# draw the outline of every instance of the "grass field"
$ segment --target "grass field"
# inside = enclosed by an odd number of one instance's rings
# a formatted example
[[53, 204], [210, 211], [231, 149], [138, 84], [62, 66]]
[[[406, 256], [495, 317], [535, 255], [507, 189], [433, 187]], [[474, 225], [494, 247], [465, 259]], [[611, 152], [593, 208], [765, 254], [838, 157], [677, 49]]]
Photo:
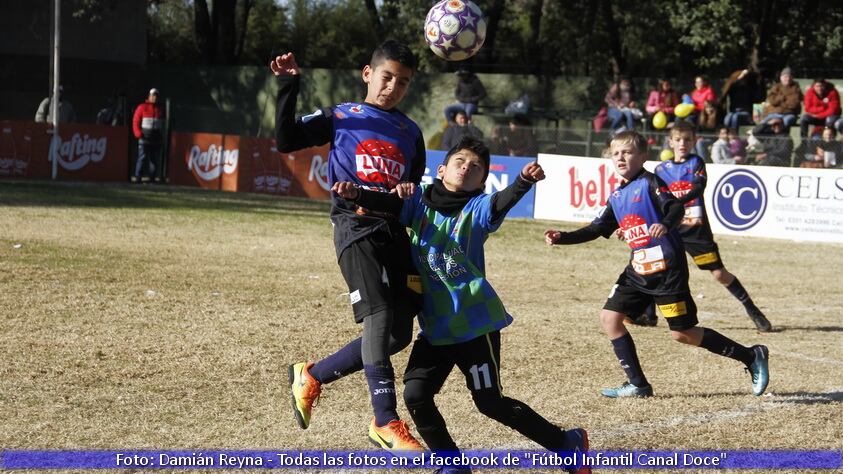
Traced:
[[[285, 367], [288, 363], [325, 356], [358, 334], [335, 260], [326, 203], [168, 187], [0, 181], [0, 449], [125, 448], [192, 449], [370, 449], [365, 432], [371, 416], [364, 379], [357, 373], [326, 387], [307, 431], [297, 429], [290, 409]], [[503, 332], [502, 377], [506, 394], [524, 401], [558, 425], [588, 428], [594, 449], [843, 449], [843, 245], [726, 237], [718, 239], [727, 268], [738, 276], [778, 331], [759, 335], [737, 301], [707, 273], [692, 268], [691, 288], [698, 301], [701, 323], [745, 344], [764, 343], [771, 349], [771, 382], [766, 396], [752, 397], [749, 379], [740, 363], [670, 341], [663, 319], [657, 328], [632, 328], [644, 367], [657, 395], [648, 400], [607, 400], [598, 391], [625, 379], [596, 316], [628, 255], [624, 245], [612, 239], [572, 247], [548, 248], [541, 235], [549, 226], [573, 229], [577, 225], [512, 219], [487, 241], [487, 273], [516, 322]], [[454, 372], [437, 400], [458, 444], [467, 449], [539, 448], [476, 412], [459, 373]], [[393, 358], [397, 372], [403, 371], [409, 350]]]

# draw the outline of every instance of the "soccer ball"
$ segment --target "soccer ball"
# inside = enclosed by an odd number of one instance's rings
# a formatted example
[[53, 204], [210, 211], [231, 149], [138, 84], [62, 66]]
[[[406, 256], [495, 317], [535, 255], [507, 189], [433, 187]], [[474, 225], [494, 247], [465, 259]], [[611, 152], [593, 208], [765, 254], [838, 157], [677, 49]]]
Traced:
[[484, 43], [486, 32], [486, 25], [481, 10], [472, 2], [468, 0], [442, 0], [434, 5], [428, 12], [425, 22], [425, 39], [432, 51], [441, 58], [451, 61], [458, 61], [466, 59], [476, 54]]

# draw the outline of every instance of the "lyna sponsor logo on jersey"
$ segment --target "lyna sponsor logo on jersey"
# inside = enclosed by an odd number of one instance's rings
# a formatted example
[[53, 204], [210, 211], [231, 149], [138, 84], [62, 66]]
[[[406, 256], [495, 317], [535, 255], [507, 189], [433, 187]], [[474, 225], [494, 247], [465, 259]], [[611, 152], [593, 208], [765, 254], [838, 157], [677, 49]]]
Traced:
[[105, 156], [107, 149], [107, 137], [92, 137], [87, 134], [81, 135], [75, 132], [68, 141], [64, 141], [59, 137], [51, 141], [49, 155], [50, 160], [56, 159], [58, 163], [63, 169], [73, 171], [81, 169], [90, 163], [94, 163], [102, 161]]
[[227, 150], [222, 147], [215, 144], [211, 144], [206, 151], [197, 145], [193, 145], [190, 150], [187, 163], [188, 169], [198, 177], [206, 181], [214, 180], [220, 177], [223, 173], [228, 174], [232, 174], [236, 172], [238, 164], [239, 154], [239, 149], [235, 149]]
[[358, 144], [356, 148], [356, 175], [363, 183], [378, 183], [390, 188], [395, 187], [403, 176], [405, 168], [405, 159], [400, 149], [394, 144], [385, 140], [369, 139]]

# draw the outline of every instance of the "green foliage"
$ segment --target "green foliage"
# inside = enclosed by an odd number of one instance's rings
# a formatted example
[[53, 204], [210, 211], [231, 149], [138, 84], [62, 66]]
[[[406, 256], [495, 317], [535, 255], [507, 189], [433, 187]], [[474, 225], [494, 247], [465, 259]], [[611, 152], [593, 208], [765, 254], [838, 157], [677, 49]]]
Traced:
[[[500, 7], [500, 22], [490, 23], [487, 44], [481, 54], [469, 60], [478, 71], [609, 77], [613, 75], [687, 77], [700, 73], [723, 78], [731, 71], [754, 63], [769, 77], [787, 63], [800, 75], [834, 74], [835, 61], [843, 52], [843, 6], [838, 0], [645, 0], [632, 3], [615, 0], [474, 0], [488, 16]], [[340, 69], [358, 69], [366, 63], [373, 46], [389, 36], [409, 43], [420, 57], [421, 71], [452, 71], [456, 66], [431, 55], [423, 40], [422, 21], [434, 0], [253, 0], [241, 56], [236, 60], [242, 64], [263, 64], [271, 51], [294, 50], [302, 67], [326, 67]], [[150, 59], [154, 62], [199, 62], [194, 36], [193, 0], [150, 0], [148, 11], [150, 23]], [[73, 0], [76, 13], [94, 19], [98, 10], [108, 6], [108, 0]], [[244, 2], [238, 2], [237, 13], [242, 12]]]

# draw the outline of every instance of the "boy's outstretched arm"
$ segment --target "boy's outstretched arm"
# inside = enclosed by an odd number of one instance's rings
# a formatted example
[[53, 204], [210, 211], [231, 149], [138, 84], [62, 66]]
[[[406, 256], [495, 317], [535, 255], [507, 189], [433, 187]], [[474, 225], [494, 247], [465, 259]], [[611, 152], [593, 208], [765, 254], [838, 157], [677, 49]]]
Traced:
[[611, 205], [607, 204], [602, 213], [593, 221], [586, 226], [571, 232], [565, 232], [557, 230], [547, 230], [544, 234], [547, 245], [569, 245], [582, 243], [597, 239], [599, 237], [609, 238], [618, 228]]
[[345, 199], [353, 202], [361, 207], [374, 211], [390, 213], [396, 215], [400, 214], [403, 206], [403, 200], [399, 197], [397, 193], [390, 193], [374, 191], [361, 188], [350, 182], [337, 182], [332, 186], [331, 190], [341, 197]]
[[503, 190], [492, 195], [492, 214], [491, 219], [493, 224], [498, 224], [506, 215], [531, 188], [533, 184], [546, 178], [543, 170], [537, 162], [531, 162], [524, 167], [515, 181]]
[[272, 72], [279, 80], [279, 88], [276, 106], [275, 137], [278, 150], [282, 152], [290, 152], [313, 146], [322, 145], [331, 141], [333, 133], [332, 113], [330, 109], [322, 109], [314, 113], [296, 120], [295, 114], [301, 75], [293, 53], [286, 53], [274, 57], [270, 62], [270, 68]]

